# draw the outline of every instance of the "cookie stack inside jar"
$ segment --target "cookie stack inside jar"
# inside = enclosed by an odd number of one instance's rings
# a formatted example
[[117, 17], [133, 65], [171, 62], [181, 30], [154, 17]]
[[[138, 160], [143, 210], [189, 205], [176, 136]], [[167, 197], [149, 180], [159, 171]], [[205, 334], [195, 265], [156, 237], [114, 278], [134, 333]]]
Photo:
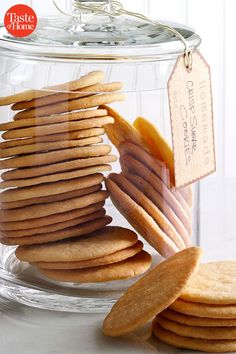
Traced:
[[[11, 121], [0, 125], [3, 140], [0, 144], [0, 166], [2, 170], [0, 188], [3, 190], [0, 195], [1, 207], [1, 244], [19, 246], [16, 253], [20, 259], [38, 266], [41, 272], [56, 280], [87, 282], [112, 280], [127, 278], [143, 272], [150, 266], [150, 256], [142, 251], [143, 246], [133, 231], [116, 227], [106, 227], [113, 219], [106, 215], [104, 205], [109, 193], [103, 189], [104, 172], [111, 170], [111, 163], [117, 160], [116, 156], [110, 154], [111, 147], [103, 143], [104, 125], [114, 123], [114, 118], [109, 116], [106, 109], [97, 108], [101, 105], [124, 100], [124, 96], [119, 91], [122, 87], [121, 82], [104, 83], [104, 73], [100, 71], [93, 71], [74, 81], [43, 89], [27, 91], [1, 98], [0, 105], [11, 105], [11, 109], [15, 114]], [[122, 264], [129, 258], [128, 264]]]

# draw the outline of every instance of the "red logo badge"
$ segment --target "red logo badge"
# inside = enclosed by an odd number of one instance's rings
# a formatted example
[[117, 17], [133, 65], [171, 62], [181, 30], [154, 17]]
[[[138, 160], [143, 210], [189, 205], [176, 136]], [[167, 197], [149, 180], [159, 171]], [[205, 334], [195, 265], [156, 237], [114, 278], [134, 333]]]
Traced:
[[16, 37], [25, 37], [31, 34], [36, 29], [37, 23], [37, 16], [33, 9], [27, 5], [19, 4], [10, 8], [6, 13], [4, 19], [4, 23], [7, 30], [10, 34]]

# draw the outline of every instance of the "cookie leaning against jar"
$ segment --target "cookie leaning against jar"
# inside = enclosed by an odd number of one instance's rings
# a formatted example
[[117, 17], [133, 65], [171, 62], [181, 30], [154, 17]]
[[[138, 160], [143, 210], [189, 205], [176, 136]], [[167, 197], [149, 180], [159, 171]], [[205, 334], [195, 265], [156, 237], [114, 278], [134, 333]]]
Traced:
[[[0, 188], [5, 190], [0, 194], [1, 206], [1, 236], [0, 241], [4, 244], [25, 247], [25, 252], [34, 248], [34, 252], [39, 255], [42, 250], [58, 249], [58, 244], [80, 252], [88, 236], [92, 247], [96, 246], [96, 242], [99, 232], [112, 239], [116, 248], [112, 249], [95, 261], [89, 259], [72, 261], [69, 253], [64, 265], [57, 261], [41, 268], [43, 260], [33, 263], [43, 273], [50, 278], [66, 281], [90, 282], [114, 280], [132, 277], [147, 270], [151, 262], [151, 257], [143, 251], [142, 243], [137, 241], [137, 236], [132, 234], [136, 243], [119, 249], [119, 237], [113, 236], [118, 233], [129, 240], [131, 231], [121, 228], [115, 229], [106, 227], [113, 219], [105, 213], [104, 205], [108, 193], [102, 189], [103, 173], [111, 169], [110, 164], [117, 160], [116, 156], [110, 154], [111, 146], [102, 144], [105, 131], [103, 126], [114, 122], [114, 118], [109, 116], [106, 109], [98, 109], [99, 105], [123, 100], [124, 96], [118, 92], [122, 87], [121, 82], [104, 83], [104, 72], [94, 71], [74, 81], [38, 90], [31, 90], [0, 99], [0, 105], [13, 104], [11, 108], [15, 113], [12, 121], [0, 124], [4, 141], [0, 143], [0, 168], [5, 170], [2, 174], [3, 182], [0, 182]], [[20, 256], [20, 247], [15, 253]], [[30, 262], [30, 258], [25, 257], [24, 261]]]
[[[191, 193], [191, 188], [187, 187], [177, 192], [173, 186], [173, 154], [168, 144], [159, 132], [147, 121], [142, 118], [138, 118], [133, 126], [110, 107], [100, 106], [100, 109], [106, 109], [109, 115], [116, 121], [112, 124], [105, 125], [106, 132], [110, 140], [115, 146], [120, 154], [120, 163], [122, 172], [118, 174], [111, 173], [106, 180], [106, 186], [110, 193], [111, 200], [117, 208], [126, 218], [129, 222], [163, 257], [167, 258], [179, 251], [191, 245], [190, 237], [192, 232], [191, 223], [191, 212], [190, 212], [192, 201]], [[152, 140], [148, 139], [151, 135]]]

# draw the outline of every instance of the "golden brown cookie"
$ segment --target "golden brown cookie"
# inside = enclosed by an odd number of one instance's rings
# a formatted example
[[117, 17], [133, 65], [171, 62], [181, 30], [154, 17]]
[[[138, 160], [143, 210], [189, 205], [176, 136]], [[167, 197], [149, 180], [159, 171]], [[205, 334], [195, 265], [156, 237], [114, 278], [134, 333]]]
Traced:
[[173, 210], [178, 218], [180, 219], [189, 234], [191, 235], [192, 231], [191, 227], [191, 223], [189, 217], [183, 208], [173, 194], [157, 175], [148, 168], [143, 164], [132, 156], [127, 154], [121, 156], [120, 161], [122, 168], [124, 172], [128, 171], [141, 177], [148, 181], [163, 197]]
[[[148, 215], [150, 215], [157, 224], [160, 229], [159, 232], [161, 236], [164, 240], [166, 236], [170, 238], [174, 243], [179, 250], [186, 248], [184, 241], [180, 235], [166, 217], [161, 211], [141, 190], [137, 188], [135, 184], [131, 183], [133, 182], [124, 176], [125, 175], [112, 173], [109, 176], [122, 190], [124, 192], [141, 207], [145, 210]], [[145, 223], [146, 219], [142, 220], [140, 217], [139, 223]]]
[[34, 219], [35, 217], [40, 218], [44, 216], [48, 216], [50, 215], [63, 213], [68, 211], [86, 207], [93, 204], [103, 201], [108, 197], [108, 193], [105, 191], [101, 191], [93, 193], [86, 196], [79, 197], [67, 200], [68, 201], [55, 202], [49, 203], [45, 205], [44, 204], [40, 205], [28, 206], [27, 207], [10, 210], [0, 210], [1, 222], [19, 221], [30, 219]]
[[103, 139], [100, 137], [88, 137], [90, 138], [86, 138], [74, 140], [68, 140], [57, 142], [37, 143], [9, 148], [4, 149], [0, 149], [0, 158], [4, 158], [16, 156], [20, 155], [24, 155], [41, 152], [46, 152], [66, 149], [70, 148], [87, 146], [95, 144], [103, 143]]
[[195, 350], [203, 352], [221, 353], [230, 352], [235, 352], [236, 348], [236, 340], [213, 340], [211, 341], [202, 339], [190, 338], [178, 335], [164, 329], [159, 325], [156, 322], [153, 326], [153, 334], [159, 339], [163, 342], [178, 348], [185, 349]]
[[94, 260], [111, 254], [135, 245], [138, 241], [136, 233], [128, 229], [115, 226], [108, 226], [85, 237], [77, 239], [60, 241], [49, 244], [43, 244], [39, 245], [18, 247], [16, 251], [16, 255], [21, 261], [34, 262], [76, 262]]
[[100, 266], [105, 265], [116, 263], [132, 257], [137, 254], [141, 252], [143, 248], [143, 244], [140, 240], [136, 244], [130, 247], [120, 250], [108, 255], [90, 260], [78, 261], [70, 262], [72, 261], [58, 262], [39, 262], [33, 263], [31, 264], [35, 265], [40, 268], [45, 269], [68, 269], [66, 270], [75, 269], [81, 269]]
[[38, 117], [43, 116], [74, 111], [77, 110], [92, 108], [105, 104], [109, 104], [115, 102], [124, 101], [125, 97], [122, 93], [111, 93], [109, 94], [103, 94], [75, 99], [70, 101], [60, 102], [56, 104], [44, 106], [38, 108], [34, 108], [19, 112], [12, 118], [15, 120], [26, 118]]
[[25, 101], [14, 104], [11, 108], [13, 111], [22, 110], [33, 108], [50, 105], [60, 102], [72, 100], [79, 98], [98, 94], [99, 93], [114, 92], [119, 90], [123, 87], [121, 82], [113, 82], [111, 83], [99, 83], [83, 88], [79, 90], [67, 92], [57, 93], [53, 95], [37, 98], [29, 101]]
[[182, 290], [187, 283], [189, 278], [196, 269], [201, 255], [201, 249], [193, 247], [183, 250], [167, 260], [159, 264], [145, 276], [139, 280], [125, 292], [121, 298], [117, 301], [105, 319], [103, 325], [104, 334], [111, 336], [118, 336], [127, 334], [140, 327], [165, 309], [178, 298]]
[[42, 176], [63, 171], [71, 171], [85, 168], [94, 166], [108, 164], [116, 161], [117, 157], [114, 155], [101, 155], [101, 156], [77, 159], [64, 162], [57, 163], [38, 167], [16, 169], [4, 172], [1, 177], [4, 180], [24, 179], [26, 175], [28, 178]]
[[25, 200], [35, 198], [61, 194], [62, 193], [70, 192], [78, 189], [82, 189], [96, 185], [101, 184], [104, 178], [102, 174], [95, 174], [93, 175], [79, 178], [67, 181], [63, 181], [41, 185], [30, 187], [26, 187], [9, 190], [0, 193], [0, 202], [12, 202]]
[[110, 123], [111, 125], [114, 121], [113, 117], [105, 116], [101, 117], [91, 118], [87, 119], [78, 121], [67, 122], [55, 124], [51, 124], [39, 126], [30, 127], [17, 129], [12, 129], [7, 131], [2, 134], [2, 138], [5, 140], [12, 139], [24, 138], [42, 136], [55, 134], [68, 132], [87, 129], [102, 127], [106, 124]]
[[65, 239], [70, 238], [82, 236], [86, 235], [102, 228], [111, 223], [112, 218], [108, 216], [104, 216], [104, 217], [93, 220], [76, 226], [53, 232], [31, 236], [24, 237], [6, 238], [2, 237], [0, 240], [2, 244], [7, 245], [26, 245], [41, 244]]
[[156, 321], [162, 328], [178, 335], [193, 338], [197, 338], [204, 339], [212, 341], [213, 340], [222, 340], [227, 339], [229, 340], [236, 339], [236, 327], [218, 327], [214, 328], [210, 327], [206, 327], [192, 326], [181, 324], [165, 318], [160, 315], [156, 317]]
[[112, 148], [108, 145], [99, 145], [97, 146], [81, 147], [77, 148], [63, 149], [59, 151], [39, 153], [37, 155], [31, 154], [26, 156], [18, 157], [7, 159], [0, 161], [0, 169], [11, 168], [17, 168], [33, 166], [40, 166], [58, 162], [70, 160], [87, 157], [98, 156], [109, 154]]
[[236, 327], [236, 318], [234, 319], [220, 319], [222, 318], [217, 319], [204, 317], [200, 317], [182, 314], [172, 310], [170, 308], [165, 310], [161, 313], [162, 317], [164, 317], [172, 321], [186, 325], [190, 326], [209, 327]]
[[47, 225], [57, 224], [58, 223], [76, 218], [93, 213], [99, 210], [104, 207], [105, 201], [93, 204], [86, 207], [68, 211], [69, 212], [60, 213], [42, 217], [19, 221], [13, 222], [0, 222], [0, 230], [21, 230], [34, 228], [41, 227]]
[[0, 124], [0, 129], [1, 131], [5, 131], [13, 129], [17, 129], [29, 127], [35, 127], [44, 125], [48, 125], [58, 123], [63, 123], [72, 121], [76, 121], [84, 119], [107, 116], [107, 111], [103, 109], [89, 109], [91, 110], [86, 110], [70, 113], [61, 114], [41, 117], [35, 118], [29, 118], [23, 119], [16, 121], [12, 121]]
[[109, 177], [106, 181], [107, 188], [110, 193], [111, 200], [116, 207], [141, 236], [146, 239], [148, 243], [158, 251], [162, 256], [167, 258], [178, 252], [178, 249], [174, 242], [167, 236], [163, 232], [150, 215], [130, 197], [120, 187], [113, 179]]
[[103, 282], [119, 280], [132, 278], [144, 273], [148, 270], [151, 264], [151, 257], [146, 251], [141, 251], [141, 252], [130, 258], [120, 262], [108, 265], [89, 268], [85, 269], [65, 270], [59, 270], [39, 269], [42, 274], [54, 280], [66, 282], [73, 282], [88, 283]]
[[148, 181], [143, 179], [143, 178], [133, 174], [128, 173], [124, 173], [124, 176], [129, 180], [136, 185], [138, 189], [144, 193], [165, 215], [172, 224], [176, 230], [182, 238], [184, 242], [186, 247], [188, 247], [191, 245], [190, 238], [183, 224], [180, 220], [176, 215], [170, 206], [164, 199]]
[[95, 220], [101, 218], [105, 215], [105, 209], [100, 209], [94, 213], [86, 215], [66, 221], [57, 223], [57, 224], [48, 225], [36, 228], [25, 229], [21, 230], [7, 231], [1, 231], [1, 237], [6, 238], [17, 238], [29, 236], [33, 236], [41, 234], [47, 234], [58, 231], [59, 232], [62, 230], [76, 226], [86, 222]]
[[177, 312], [193, 316], [202, 317], [213, 318], [217, 319], [221, 318], [228, 319], [226, 318], [232, 319], [236, 319], [236, 305], [214, 305], [195, 303], [189, 302], [179, 299], [178, 299], [169, 307], [172, 309]]
[[5, 105], [9, 105], [13, 103], [31, 100], [36, 98], [43, 97], [55, 94], [55, 92], [79, 90], [81, 88], [89, 86], [103, 81], [105, 76], [104, 72], [100, 71], [92, 71], [77, 80], [72, 81], [52, 86], [46, 87], [42, 89], [38, 90], [30, 90], [0, 98], [0, 106]]
[[191, 278], [188, 284], [182, 293], [180, 298], [186, 301], [199, 303], [203, 303], [211, 305], [236, 305], [236, 261], [225, 260], [227, 261], [220, 261], [201, 264], [199, 268], [197, 273]]

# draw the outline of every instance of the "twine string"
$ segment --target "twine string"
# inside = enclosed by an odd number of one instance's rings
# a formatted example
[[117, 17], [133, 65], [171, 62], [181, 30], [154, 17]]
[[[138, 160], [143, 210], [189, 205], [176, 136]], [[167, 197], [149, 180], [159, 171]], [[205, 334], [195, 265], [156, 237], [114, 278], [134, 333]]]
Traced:
[[[101, 4], [91, 4], [91, 3], [87, 5], [78, 0], [74, 0], [73, 3], [74, 8], [81, 11], [86, 11], [113, 17], [117, 17], [121, 15], [127, 15], [136, 18], [140, 19], [146, 22], [160, 27], [170, 32], [183, 43], [184, 47], [184, 62], [187, 70], [190, 71], [192, 70], [193, 62], [193, 58], [192, 51], [189, 47], [187, 41], [181, 33], [171, 26], [156, 20], [152, 20], [144, 15], [140, 13], [135, 12], [126, 10], [120, 2], [116, 0], [110, 0]], [[69, 13], [61, 9], [57, 2], [57, 0], [53, 0], [53, 2], [58, 11], [63, 14], [75, 18], [79, 18], [81, 15], [74, 13]], [[107, 9], [109, 5], [109, 10]]]

